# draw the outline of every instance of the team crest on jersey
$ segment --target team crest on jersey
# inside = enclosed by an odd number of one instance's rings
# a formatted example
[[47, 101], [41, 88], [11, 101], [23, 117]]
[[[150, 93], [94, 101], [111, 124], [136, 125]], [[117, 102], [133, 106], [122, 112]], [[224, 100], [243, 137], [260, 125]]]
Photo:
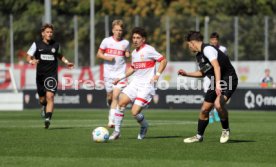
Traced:
[[140, 56], [141, 61], [144, 61], [144, 55], [142, 53]]
[[51, 50], [52, 53], [55, 53], [56, 51], [55, 47], [54, 49], [53, 47]]

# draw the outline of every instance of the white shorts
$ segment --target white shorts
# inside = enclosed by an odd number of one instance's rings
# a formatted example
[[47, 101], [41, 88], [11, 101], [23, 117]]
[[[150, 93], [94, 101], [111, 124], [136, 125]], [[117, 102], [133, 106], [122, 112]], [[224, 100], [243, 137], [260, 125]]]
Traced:
[[114, 88], [118, 88], [122, 90], [124, 88], [127, 86], [127, 81], [124, 79], [120, 81], [117, 85], [113, 85], [113, 83], [116, 78], [104, 78], [104, 82], [105, 88], [107, 93], [112, 92]]
[[143, 84], [139, 83], [131, 82], [122, 92], [128, 96], [133, 103], [142, 107], [145, 107], [150, 103], [155, 92], [154, 86], [151, 84]]

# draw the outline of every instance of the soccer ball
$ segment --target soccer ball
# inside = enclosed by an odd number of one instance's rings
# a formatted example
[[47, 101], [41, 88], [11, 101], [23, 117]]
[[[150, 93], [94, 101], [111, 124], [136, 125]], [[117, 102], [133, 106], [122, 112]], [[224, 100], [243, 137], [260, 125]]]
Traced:
[[92, 133], [92, 140], [98, 143], [100, 143], [107, 142], [109, 138], [109, 132], [106, 128], [102, 127], [98, 127], [94, 129]]

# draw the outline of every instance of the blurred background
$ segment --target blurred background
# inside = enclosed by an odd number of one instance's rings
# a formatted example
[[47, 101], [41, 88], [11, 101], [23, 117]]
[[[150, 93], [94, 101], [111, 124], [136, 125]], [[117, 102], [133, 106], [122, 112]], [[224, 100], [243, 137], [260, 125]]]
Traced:
[[[274, 89], [276, 83], [271, 83], [263, 85], [261, 80], [265, 76], [264, 69], [270, 69], [272, 78], [276, 79], [276, 0], [234, 0], [230, 1], [214, 0], [140, 0], [42, 0], [0, 0], [0, 92], [10, 91], [21, 92], [25, 90], [35, 90], [35, 67], [29, 65], [25, 60], [25, 55], [34, 40], [40, 39], [40, 28], [43, 23], [52, 23], [55, 27], [55, 38], [61, 45], [63, 54], [70, 60], [75, 63], [75, 69], [71, 71], [61, 65], [59, 69], [59, 78], [69, 77], [75, 80], [90, 80], [97, 81], [103, 79], [102, 68], [102, 61], [98, 60], [95, 55], [103, 38], [111, 35], [111, 24], [114, 19], [121, 19], [125, 22], [126, 28], [125, 38], [130, 40], [131, 29], [136, 26], [144, 27], [148, 33], [148, 43], [153, 46], [170, 61], [161, 79], [169, 83], [169, 88], [173, 89], [177, 88], [177, 70], [182, 68], [192, 71], [196, 69], [195, 57], [187, 49], [184, 42], [184, 35], [191, 30], [199, 30], [204, 36], [204, 42], [208, 43], [210, 34], [217, 31], [220, 35], [220, 44], [227, 47], [227, 53], [235, 67], [240, 81], [239, 88], [247, 88], [254, 89], [265, 88]], [[193, 87], [192, 80], [188, 80], [189, 89]], [[75, 89], [75, 86], [68, 86], [67, 89]], [[82, 85], [77, 85], [77, 89], [83, 89]], [[63, 83], [59, 82], [60, 89]]]

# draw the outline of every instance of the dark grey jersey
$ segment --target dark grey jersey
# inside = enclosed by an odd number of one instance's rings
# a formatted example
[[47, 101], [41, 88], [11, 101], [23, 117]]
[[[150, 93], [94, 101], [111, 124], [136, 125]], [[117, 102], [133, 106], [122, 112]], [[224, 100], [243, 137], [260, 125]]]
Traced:
[[39, 62], [37, 65], [37, 76], [42, 76], [46, 77], [51, 76], [55, 76], [57, 75], [58, 65], [58, 58], [60, 58], [62, 57], [59, 50], [60, 50], [60, 47], [58, 43], [53, 40], [48, 44], [45, 43], [41, 40], [34, 42], [31, 47], [27, 53], [31, 56], [34, 56]]
[[[223, 79], [229, 76], [231, 76], [234, 78], [232, 79], [237, 78], [237, 76], [235, 70], [230, 61], [228, 56], [223, 53], [222, 51], [215, 47], [211, 45], [207, 44], [202, 44], [201, 52], [198, 52], [196, 56], [196, 59], [200, 69], [204, 75], [210, 78], [213, 76], [215, 76], [214, 69], [210, 62], [210, 60], [217, 59], [220, 66], [221, 74], [221, 79]], [[210, 50], [211, 54], [207, 54]]]

